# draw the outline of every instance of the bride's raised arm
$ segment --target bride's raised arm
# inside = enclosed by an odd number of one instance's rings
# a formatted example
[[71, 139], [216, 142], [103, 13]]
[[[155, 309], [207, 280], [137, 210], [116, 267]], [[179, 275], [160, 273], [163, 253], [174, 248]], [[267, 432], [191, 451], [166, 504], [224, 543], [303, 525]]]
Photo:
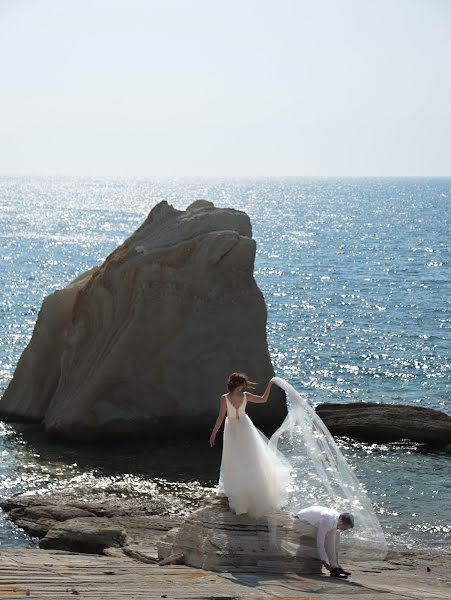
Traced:
[[270, 391], [273, 384], [273, 383], [272, 379], [267, 385], [267, 386], [262, 396], [260, 396], [246, 392], [246, 398], [249, 402], [258, 403], [266, 403], [269, 397]]

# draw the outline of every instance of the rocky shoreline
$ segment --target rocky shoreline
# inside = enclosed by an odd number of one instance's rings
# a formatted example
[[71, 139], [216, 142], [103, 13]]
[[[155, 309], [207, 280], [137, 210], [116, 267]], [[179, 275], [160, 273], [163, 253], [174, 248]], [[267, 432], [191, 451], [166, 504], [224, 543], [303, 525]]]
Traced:
[[168, 501], [159, 496], [145, 501], [118, 499], [100, 502], [78, 500], [68, 494], [50, 495], [33, 495], [22, 494], [0, 500], [0, 506], [14, 524], [24, 530], [26, 534], [39, 539], [39, 547], [43, 549], [55, 549], [73, 552], [102, 554], [107, 549], [139, 546], [143, 547], [156, 542], [156, 538], [163, 532], [179, 525], [183, 518], [168, 516], [169, 510]]
[[[144, 502], [135, 500], [92, 502], [78, 500], [66, 495], [30, 495], [22, 494], [0, 501], [0, 507], [8, 514], [8, 518], [29, 535], [38, 538], [40, 549], [93, 554], [123, 554], [148, 563], [181, 563], [210, 570], [222, 571], [229, 568], [275, 569], [318, 574], [322, 568], [320, 562], [312, 559], [310, 554], [287, 557], [285, 553], [276, 551], [269, 542], [268, 524], [266, 519], [252, 519], [245, 515], [238, 516], [231, 512], [226, 497], [212, 496], [206, 499], [201, 507], [186, 517], [162, 514], [166, 508], [165, 501], [157, 497]], [[280, 524], [286, 532], [292, 529], [292, 518], [286, 513], [281, 513]]]
[[[250, 552], [242, 542], [246, 537], [246, 524], [235, 518], [235, 533], [230, 527], [227, 535], [238, 536], [241, 545], [243, 565], [237, 564], [227, 567], [187, 566], [183, 555], [166, 553], [166, 560], [161, 557], [162, 546], [167, 546], [175, 532], [186, 520], [181, 517], [157, 514], [168, 508], [157, 498], [144, 502], [130, 500], [95, 503], [81, 501], [65, 496], [20, 495], [0, 501], [0, 505], [14, 523], [39, 539], [40, 550], [9, 550], [0, 552], [0, 593], [1, 597], [62, 598], [76, 595], [93, 598], [221, 598], [226, 599], [287, 597], [292, 598], [344, 599], [352, 598], [390, 600], [435, 598], [441, 600], [448, 598], [451, 588], [451, 555], [436, 555], [419, 552], [390, 552], [385, 560], [345, 564], [353, 572], [349, 581], [337, 581], [329, 577], [318, 567], [301, 571], [293, 564], [284, 564], [264, 560], [250, 564], [242, 552]], [[208, 548], [207, 553], [219, 555], [224, 548]], [[256, 548], [257, 557], [265, 559]], [[254, 526], [253, 536], [259, 528]]]
[[2, 598], [13, 599], [21, 598], [58, 599], [79, 597], [97, 600], [155, 600], [165, 598], [172, 600], [264, 600], [268, 599], [303, 600], [448, 600], [451, 584], [449, 576], [451, 565], [449, 557], [412, 554], [408, 555], [392, 554], [383, 564], [347, 565], [353, 570], [351, 579], [343, 581], [323, 575], [300, 576], [292, 573], [267, 573], [243, 572], [237, 569], [219, 573], [178, 565], [161, 566], [142, 562], [127, 556], [79, 554], [53, 550], [13, 550], [0, 552], [0, 594]]

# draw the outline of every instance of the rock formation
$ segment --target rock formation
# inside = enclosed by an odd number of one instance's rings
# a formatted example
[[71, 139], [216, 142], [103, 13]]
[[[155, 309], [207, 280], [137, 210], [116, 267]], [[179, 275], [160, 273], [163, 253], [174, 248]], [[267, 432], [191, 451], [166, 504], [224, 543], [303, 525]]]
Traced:
[[[274, 375], [266, 343], [266, 309], [263, 297], [253, 277], [255, 247], [248, 216], [242, 211], [216, 208], [210, 202], [196, 201], [185, 211], [176, 210], [164, 201], [154, 207], [141, 227], [109, 256], [101, 266], [79, 277], [65, 288], [44, 299], [32, 337], [18, 364], [13, 378], [0, 403], [0, 419], [43, 421], [47, 432], [78, 440], [97, 440], [103, 437], [146, 435], [174, 436], [182, 432], [191, 436], [201, 429], [206, 438], [218, 411], [218, 398], [224, 391], [227, 374], [235, 370], [245, 371], [262, 386]], [[283, 398], [274, 392], [269, 403], [249, 410], [258, 427], [275, 429], [284, 417], [285, 409]]]
[[412, 406], [369, 403], [351, 403], [347, 404], [321, 404], [316, 409], [317, 413], [334, 436], [347, 436], [369, 442], [390, 442], [408, 440], [440, 448], [451, 444], [451, 417], [440, 411]]
[[80, 289], [84, 288], [92, 274], [98, 269], [92, 269], [78, 277], [65, 288], [54, 292], [44, 299], [31, 340], [18, 362], [15, 373], [0, 403], [0, 417], [7, 419], [9, 417], [19, 420], [36, 421], [41, 421], [45, 414], [50, 399], [54, 393], [58, 383], [61, 371], [61, 358], [65, 344], [65, 333], [70, 324], [75, 299]]
[[72, 552], [105, 554], [118, 556], [124, 554], [145, 563], [178, 563], [214, 571], [221, 571], [233, 569], [269, 572], [277, 571], [316, 574], [321, 573], [321, 562], [313, 557], [316, 553], [316, 543], [315, 539], [305, 540], [301, 551], [298, 544], [299, 535], [293, 528], [293, 518], [287, 513], [282, 512], [277, 515], [278, 540], [287, 543], [296, 548], [296, 554], [283, 550], [283, 544], [273, 545], [266, 518], [254, 519], [244, 515], [236, 515], [230, 511], [226, 497], [212, 496], [201, 507], [186, 518], [171, 515], [161, 516], [161, 500], [156, 496], [145, 501], [119, 499], [100, 503], [82, 501], [63, 495], [29, 495], [23, 494], [0, 500], [0, 507], [8, 513], [8, 518], [30, 535], [38, 537], [40, 548], [63, 550]]
[[117, 548], [125, 546], [129, 543], [126, 532], [122, 527], [113, 525], [108, 518], [74, 518], [57, 524], [49, 530], [45, 537], [42, 538], [39, 544], [41, 548], [64, 550], [74, 552], [96, 553], [100, 554], [107, 548]]
[[23, 494], [0, 500], [0, 507], [8, 514], [8, 518], [29, 535], [39, 538], [39, 547], [47, 549], [55, 549], [86, 553], [101, 553], [112, 548], [126, 548], [125, 553], [143, 556], [145, 562], [157, 562], [156, 543], [163, 533], [180, 524], [182, 519], [172, 516], [161, 516], [170, 514], [174, 507], [158, 495], [147, 500], [115, 499], [98, 503], [73, 499], [72, 494], [34, 495]]
[[[220, 571], [237, 568], [267, 571], [274, 570], [316, 574], [321, 573], [321, 562], [311, 557], [316, 554], [316, 540], [312, 539], [309, 546], [304, 545], [303, 552], [298, 548], [298, 554], [292, 557], [278, 545], [272, 544], [267, 518], [253, 519], [246, 515], [236, 515], [230, 511], [226, 498], [213, 497], [203, 506], [186, 518], [180, 526], [170, 530], [157, 544], [159, 560], [170, 561], [171, 557], [187, 565], [207, 570]], [[285, 512], [278, 515], [278, 529], [283, 528], [285, 541], [297, 547], [299, 535], [293, 528], [293, 518]]]

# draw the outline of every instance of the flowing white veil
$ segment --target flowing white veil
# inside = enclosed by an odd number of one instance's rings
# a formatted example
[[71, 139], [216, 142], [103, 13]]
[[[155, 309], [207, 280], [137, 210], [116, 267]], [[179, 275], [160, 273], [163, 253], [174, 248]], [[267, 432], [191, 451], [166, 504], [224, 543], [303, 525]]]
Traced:
[[[291, 466], [292, 484], [288, 494], [287, 510], [292, 514], [308, 506], [315, 505], [327, 506], [341, 512], [350, 512], [355, 518], [354, 528], [341, 535], [341, 546], [346, 557], [360, 559], [383, 559], [387, 550], [384, 534], [365, 490], [350, 467], [326, 426], [309, 404], [288, 382], [276, 376], [272, 381], [286, 392], [287, 398], [288, 414], [282, 425], [272, 436], [269, 443], [287, 458]], [[277, 537], [280, 543], [282, 534], [279, 530]], [[273, 532], [277, 524], [272, 523]]]

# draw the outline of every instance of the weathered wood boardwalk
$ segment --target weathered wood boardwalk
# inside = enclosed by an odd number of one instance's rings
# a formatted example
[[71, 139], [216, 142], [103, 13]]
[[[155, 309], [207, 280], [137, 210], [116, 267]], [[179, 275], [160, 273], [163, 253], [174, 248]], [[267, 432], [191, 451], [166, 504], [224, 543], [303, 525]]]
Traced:
[[[444, 558], [442, 563], [431, 562], [431, 556], [414, 563], [408, 560], [394, 561], [370, 567], [354, 566], [352, 581], [339, 581], [324, 576], [302, 577], [295, 575], [265, 574], [248, 572], [214, 573], [183, 566], [160, 566], [142, 563], [122, 555], [114, 556], [103, 556], [39, 550], [7, 550], [0, 552], [0, 598], [27, 598], [61, 600], [74, 597], [90, 599], [115, 600], [153, 599], [184, 600], [194, 599], [205, 600], [271, 599], [300, 600], [346, 600], [350, 599], [363, 600], [449, 599], [451, 595], [451, 580], [446, 575], [451, 567], [451, 557]], [[431, 565], [429, 573], [425, 564]]]

